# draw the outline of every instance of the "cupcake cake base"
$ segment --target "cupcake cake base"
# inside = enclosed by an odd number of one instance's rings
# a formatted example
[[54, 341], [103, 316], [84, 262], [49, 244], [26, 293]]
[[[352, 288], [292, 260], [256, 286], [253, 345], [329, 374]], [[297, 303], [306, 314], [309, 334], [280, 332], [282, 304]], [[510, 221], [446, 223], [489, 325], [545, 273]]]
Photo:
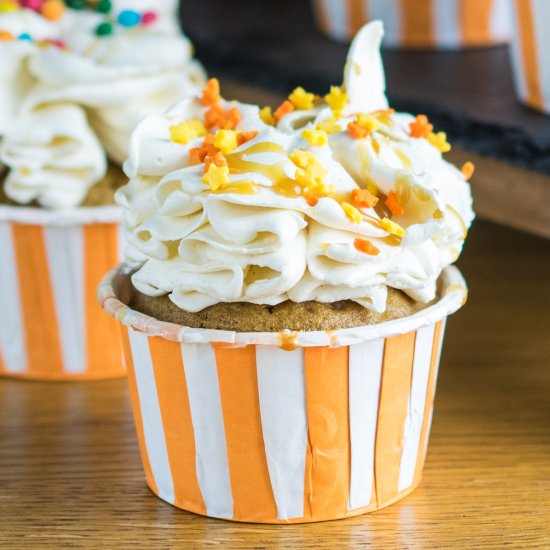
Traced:
[[448, 267], [441, 276], [437, 301], [423, 310], [403, 318], [367, 326], [317, 331], [240, 332], [186, 327], [160, 321], [129, 308], [133, 293], [127, 270], [113, 271], [100, 286], [99, 297], [104, 309], [121, 322], [135, 421], [147, 483], [155, 494], [176, 507], [207, 516], [244, 522], [267, 523], [305, 523], [350, 517], [384, 508], [409, 494], [420, 482], [429, 436], [440, 353], [446, 317], [461, 307], [467, 295], [464, 280], [456, 268]]
[[422, 310], [430, 304], [417, 303], [401, 291], [389, 288], [388, 293], [387, 310], [380, 314], [369, 310], [357, 303], [350, 300], [328, 303], [310, 301], [301, 303], [286, 301], [274, 306], [261, 305], [243, 302], [233, 303], [220, 303], [195, 313], [188, 312], [175, 305], [167, 296], [157, 297], [150, 297], [134, 290], [130, 304], [131, 308], [161, 321], [197, 328], [229, 330], [239, 332], [265, 332], [276, 331], [282, 326], [292, 331], [330, 330], [376, 324], [408, 316]]

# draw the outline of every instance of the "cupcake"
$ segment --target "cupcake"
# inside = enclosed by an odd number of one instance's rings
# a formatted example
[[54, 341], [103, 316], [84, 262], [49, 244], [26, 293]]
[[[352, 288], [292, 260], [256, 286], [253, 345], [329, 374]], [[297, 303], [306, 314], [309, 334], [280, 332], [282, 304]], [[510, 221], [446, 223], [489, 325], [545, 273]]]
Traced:
[[378, 19], [383, 20], [386, 30], [384, 46], [394, 48], [430, 48], [454, 50], [469, 47], [482, 47], [501, 44], [508, 40], [510, 32], [510, 22], [506, 4], [507, 0], [404, 0], [400, 1], [376, 0], [311, 0], [318, 27], [324, 34], [337, 41], [349, 41], [360, 27], [369, 20]]
[[125, 169], [130, 182], [116, 193], [123, 210], [127, 243], [126, 264], [108, 275], [99, 289], [100, 303], [121, 323], [138, 436], [148, 485], [162, 499], [192, 512], [239, 521], [275, 523], [307, 522], [341, 518], [383, 508], [407, 494], [419, 483], [426, 450], [445, 318], [465, 303], [466, 286], [458, 270], [450, 265], [459, 255], [474, 214], [468, 180], [474, 167], [468, 163], [461, 171], [442, 159], [450, 147], [443, 132], [435, 132], [426, 117], [397, 113], [388, 106], [379, 47], [383, 32], [381, 22], [370, 23], [359, 32], [350, 49], [342, 85], [321, 98], [298, 87], [276, 110], [221, 99], [217, 80], [210, 80], [200, 96], [187, 98], [164, 115], [147, 117], [134, 132]]
[[7, 313], [0, 322], [0, 374], [45, 379], [99, 378], [124, 375], [120, 343], [112, 324], [105, 323], [95, 299], [95, 291], [103, 273], [119, 261], [120, 210], [114, 203], [114, 191], [126, 182], [121, 166], [128, 153], [129, 134], [146, 114], [162, 112], [182, 96], [200, 91], [204, 83], [203, 71], [193, 59], [191, 45], [178, 29], [174, 2], [135, 1], [89, 2], [83, 6], [57, 0], [32, 2], [3, 1], [0, 11], [0, 159], [0, 307]]

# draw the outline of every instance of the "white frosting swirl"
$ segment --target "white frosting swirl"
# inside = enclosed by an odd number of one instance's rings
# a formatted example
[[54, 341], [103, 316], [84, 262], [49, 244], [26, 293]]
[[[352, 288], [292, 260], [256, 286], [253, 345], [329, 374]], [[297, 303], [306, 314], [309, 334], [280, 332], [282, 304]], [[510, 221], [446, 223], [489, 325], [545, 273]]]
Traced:
[[[170, 127], [191, 119], [203, 119], [206, 108], [198, 99], [185, 100], [162, 117], [148, 117], [134, 132], [125, 169], [131, 182], [117, 193], [117, 202], [124, 208], [129, 262], [137, 268], [132, 280], [138, 290], [152, 296], [166, 295], [183, 310], [196, 311], [220, 302], [247, 302], [273, 305], [286, 300], [331, 302], [349, 299], [380, 313], [386, 309], [387, 287], [399, 288], [418, 301], [427, 302], [434, 298], [437, 280], [443, 268], [457, 259], [473, 216], [470, 188], [461, 172], [443, 159], [439, 150], [426, 139], [410, 137], [409, 124], [416, 119], [406, 114], [384, 114], [380, 127], [363, 139], [353, 139], [346, 127], [361, 112], [387, 108], [379, 49], [382, 32], [380, 23], [365, 26], [352, 46], [345, 73], [345, 88], [349, 96], [348, 103], [335, 119], [330, 108], [323, 106], [310, 110], [293, 112], [283, 117], [276, 128], [263, 124], [257, 107], [221, 101], [225, 110], [236, 106], [243, 115], [235, 130], [242, 131], [258, 130], [260, 134], [225, 156], [230, 170], [226, 186], [215, 191], [203, 182], [204, 164], [190, 165], [189, 152], [202, 144], [204, 137], [194, 138], [184, 145], [170, 141]], [[295, 150], [308, 151], [326, 174], [325, 181], [333, 186], [330, 192], [313, 202], [296, 190], [297, 168]], [[376, 207], [357, 207], [358, 220], [345, 209], [355, 190], [365, 187], [375, 181], [381, 200]], [[311, 145], [301, 133], [329, 120], [342, 128], [329, 135], [326, 145]], [[405, 211], [392, 216], [382, 204], [393, 193]], [[371, 255], [357, 246], [357, 240], [373, 244], [378, 252]], [[399, 226], [387, 225], [387, 215]]]
[[53, 104], [36, 109], [21, 117], [3, 147], [3, 159], [10, 168], [5, 184], [6, 193], [18, 202], [24, 204], [36, 199], [45, 207], [58, 208], [66, 208], [82, 202], [90, 186], [106, 174], [106, 158], [101, 144], [88, 125], [85, 111], [80, 107], [68, 104]]
[[[105, 154], [121, 165], [127, 157], [130, 135], [138, 123], [148, 114], [161, 113], [183, 96], [197, 93], [205, 80], [204, 72], [198, 63], [192, 60], [192, 46], [177, 27], [176, 1], [154, 2], [150, 0], [118, 0], [113, 3], [115, 15], [124, 9], [151, 10], [157, 14], [157, 20], [149, 25], [130, 28], [117, 27], [112, 35], [98, 37], [94, 31], [105, 18], [100, 13], [67, 9], [64, 16], [56, 22], [48, 21], [32, 10], [24, 9], [0, 15], [0, 29], [11, 33], [16, 37], [23, 33], [31, 35], [33, 41], [21, 40], [0, 43], [0, 57], [7, 62], [0, 64], [0, 135], [3, 140], [0, 159], [12, 170], [6, 190], [9, 196], [17, 202], [34, 200], [50, 208], [64, 208], [77, 206], [89, 188], [103, 177], [105, 170]], [[48, 163], [33, 162], [32, 177], [21, 175], [20, 166], [29, 167], [27, 149], [34, 150], [37, 146], [36, 140], [63, 132], [62, 124], [43, 114], [58, 104], [77, 106], [84, 109], [79, 116], [77, 129], [66, 131], [84, 148], [77, 156], [74, 150], [70, 154], [70, 179], [75, 187], [74, 192], [63, 195], [68, 180], [58, 180], [61, 166], [57, 156], [55, 171]], [[37, 40], [61, 40], [67, 48], [37, 46]], [[77, 182], [73, 164], [84, 160], [87, 169], [80, 168], [86, 176]], [[49, 124], [51, 126], [33, 129], [40, 137], [33, 136], [29, 124]], [[76, 111], [63, 108], [62, 112], [74, 117]], [[97, 142], [102, 144], [103, 154], [97, 155]], [[43, 152], [50, 147], [43, 141]]]

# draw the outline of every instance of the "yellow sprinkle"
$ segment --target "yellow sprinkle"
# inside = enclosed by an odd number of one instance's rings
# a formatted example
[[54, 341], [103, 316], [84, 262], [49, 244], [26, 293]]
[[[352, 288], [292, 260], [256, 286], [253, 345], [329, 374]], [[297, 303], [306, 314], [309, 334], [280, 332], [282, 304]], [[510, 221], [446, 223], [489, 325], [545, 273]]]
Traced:
[[337, 133], [342, 131], [344, 129], [338, 124], [337, 124], [331, 120], [328, 121], [317, 123], [316, 129], [325, 132], [325, 133], [330, 135], [331, 134]]
[[387, 218], [382, 218], [379, 223], [380, 227], [388, 232], [396, 235], [402, 238], [406, 233], [404, 228], [403, 228], [398, 224], [392, 221]]
[[16, 11], [20, 8], [19, 7], [15, 2], [9, 1], [3, 1], [5, 2], [0, 2], [0, 13], [7, 13]]
[[219, 150], [225, 155], [230, 153], [238, 147], [237, 132], [230, 130], [218, 130], [215, 136], [214, 145]]
[[261, 119], [265, 124], [275, 126], [276, 122], [273, 116], [271, 107], [266, 106], [260, 110], [259, 115]]
[[333, 111], [342, 111], [348, 102], [348, 96], [344, 90], [340, 87], [336, 86], [331, 86], [330, 93], [325, 96], [325, 100], [329, 106]]
[[311, 145], [316, 146], [321, 146], [326, 145], [328, 141], [328, 137], [326, 131], [318, 130], [307, 129], [302, 132], [302, 137], [308, 141]]
[[445, 153], [451, 150], [451, 145], [447, 141], [447, 137], [445, 132], [439, 132], [435, 133], [431, 132], [428, 137], [428, 141], [440, 151], [440, 152]]
[[313, 93], [309, 93], [305, 91], [303, 87], [298, 87], [289, 95], [289, 99], [295, 107], [299, 110], [309, 110], [313, 109], [314, 105], [314, 101], [315, 97]]
[[170, 131], [171, 141], [182, 144], [187, 144], [192, 139], [203, 136], [207, 134], [205, 127], [199, 120], [192, 119], [178, 125], [170, 126], [169, 131]]
[[335, 186], [332, 184], [322, 183], [314, 183], [307, 188], [309, 193], [313, 195], [327, 195], [331, 194], [335, 192]]
[[369, 114], [362, 113], [357, 115], [357, 124], [361, 127], [366, 129], [372, 132], [379, 130], [383, 124], [377, 118]]
[[295, 178], [300, 187], [308, 189], [319, 184], [323, 184], [327, 176], [327, 172], [322, 165], [318, 164], [314, 165], [309, 165], [304, 168], [297, 168]]
[[318, 159], [310, 152], [298, 149], [295, 149], [289, 157], [292, 162], [297, 166], [301, 168], [304, 168], [310, 164], [314, 163]]
[[208, 170], [202, 177], [202, 181], [209, 186], [212, 191], [217, 191], [224, 188], [229, 182], [229, 168], [227, 165], [217, 166], [213, 162], [209, 166]]
[[348, 218], [353, 222], [359, 224], [362, 222], [362, 218], [358, 209], [346, 202], [341, 202], [341, 206], [345, 213]]
[[296, 182], [304, 189], [307, 189], [319, 184], [323, 184], [328, 174], [326, 169], [312, 153], [297, 149], [289, 157], [298, 168], [295, 175]]

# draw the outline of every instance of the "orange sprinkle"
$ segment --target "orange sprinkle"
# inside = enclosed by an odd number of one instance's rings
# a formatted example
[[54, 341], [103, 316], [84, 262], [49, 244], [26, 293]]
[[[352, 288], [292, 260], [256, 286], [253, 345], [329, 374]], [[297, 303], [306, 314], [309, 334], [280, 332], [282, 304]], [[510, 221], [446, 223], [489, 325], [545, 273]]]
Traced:
[[296, 109], [295, 108], [292, 102], [288, 100], [285, 100], [276, 110], [273, 114], [274, 118], [277, 123], [286, 115], [294, 111]]
[[409, 127], [410, 131], [410, 136], [414, 138], [426, 138], [430, 135], [433, 130], [433, 124], [429, 123], [428, 118], [424, 115], [417, 115], [416, 120], [410, 123]]
[[204, 105], [211, 106], [218, 104], [221, 98], [220, 93], [220, 87], [218, 79], [212, 77], [207, 83], [203, 90], [202, 98], [202, 102]]
[[258, 135], [259, 131], [251, 131], [247, 132], [239, 132], [237, 135], [237, 142], [239, 146], [253, 139]]
[[207, 134], [200, 148], [194, 148], [190, 149], [189, 154], [189, 161], [190, 165], [196, 165], [205, 162], [205, 158], [208, 156], [214, 156], [219, 150], [213, 146], [215, 135], [213, 134]]
[[380, 250], [374, 245], [370, 241], [360, 238], [355, 238], [354, 243], [354, 247], [358, 250], [364, 253], [375, 256], [379, 254]]
[[204, 114], [204, 123], [207, 129], [211, 129], [215, 127], [222, 129], [228, 129], [226, 130], [234, 129], [241, 120], [241, 112], [236, 108], [232, 108], [228, 110], [224, 109], [221, 105], [214, 105]]
[[473, 175], [475, 170], [475, 166], [472, 162], [468, 161], [462, 166], [461, 171], [466, 180], [469, 180], [472, 176]]
[[390, 191], [386, 200], [385, 203], [389, 210], [396, 216], [403, 215], [405, 211], [403, 207], [399, 203], [396, 195], [394, 191]]
[[311, 195], [306, 195], [304, 196], [308, 205], [312, 207], [316, 206], [318, 202], [319, 198], [319, 197]]
[[325, 192], [316, 192], [309, 189], [306, 189], [303, 195], [308, 205], [313, 207], [317, 205], [319, 199], [324, 198], [330, 196], [330, 188]]
[[348, 131], [350, 135], [353, 139], [361, 139], [367, 137], [370, 133], [369, 129], [365, 128], [361, 126], [355, 121], [348, 123]]
[[227, 165], [227, 161], [224, 155], [218, 150], [215, 154], [211, 155], [207, 155], [204, 160], [205, 168], [205, 174], [208, 170], [210, 164], [214, 164], [218, 167], [225, 166]]
[[192, 165], [197, 165], [202, 163], [204, 161], [201, 157], [201, 148], [192, 148], [189, 152], [189, 164]]
[[215, 134], [211, 133], [205, 136], [205, 138], [203, 142], [203, 147], [206, 146], [210, 145], [213, 146], [215, 139]]
[[206, 127], [210, 129], [214, 127], [219, 125], [219, 123], [225, 112], [225, 109], [219, 105], [215, 105], [205, 112], [204, 119], [204, 123]]
[[42, 5], [41, 10], [41, 14], [46, 18], [53, 21], [59, 20], [63, 16], [65, 12], [65, 5], [63, 1], [59, 0], [46, 0]]
[[361, 207], [367, 208], [371, 208], [375, 206], [380, 200], [376, 196], [366, 189], [354, 189], [351, 194], [352, 203], [356, 206]]
[[0, 41], [11, 41], [15, 40], [15, 37], [11, 32], [3, 30], [0, 30]]
[[225, 112], [220, 125], [220, 129], [229, 129], [227, 130], [233, 129], [237, 126], [241, 119], [241, 115], [240, 111], [236, 108], [231, 108]]

